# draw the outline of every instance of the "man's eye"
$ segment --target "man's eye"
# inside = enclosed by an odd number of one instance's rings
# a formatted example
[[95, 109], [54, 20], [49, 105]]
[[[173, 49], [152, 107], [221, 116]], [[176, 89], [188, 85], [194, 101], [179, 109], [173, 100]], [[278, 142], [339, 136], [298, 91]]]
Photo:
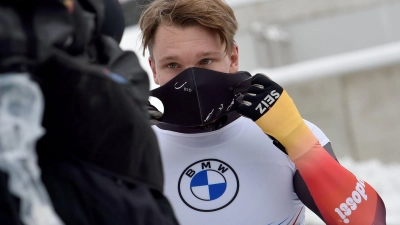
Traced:
[[210, 59], [203, 59], [201, 62], [202, 65], [207, 65], [211, 63], [213, 61]]
[[177, 68], [177, 64], [175, 63], [171, 63], [167, 65], [168, 68], [173, 69]]

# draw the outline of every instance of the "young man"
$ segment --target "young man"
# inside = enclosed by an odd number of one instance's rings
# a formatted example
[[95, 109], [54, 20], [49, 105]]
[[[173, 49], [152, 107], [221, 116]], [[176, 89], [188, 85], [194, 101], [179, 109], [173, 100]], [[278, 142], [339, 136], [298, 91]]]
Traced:
[[[385, 224], [385, 208], [381, 199], [374, 189], [364, 181], [356, 177], [337, 162], [329, 140], [317, 126], [302, 119], [290, 98], [282, 87], [260, 74], [251, 77], [251, 86], [245, 91], [242, 103], [237, 106], [237, 110], [228, 112], [222, 117], [217, 117], [209, 122], [203, 112], [200, 112], [201, 124], [176, 124], [160, 123], [153, 127], [157, 135], [161, 151], [165, 176], [165, 191], [171, 202], [181, 224], [305, 224], [305, 206], [309, 208], [328, 224]], [[154, 0], [143, 13], [140, 20], [144, 49], [148, 48], [150, 53], [149, 62], [152, 70], [155, 83], [161, 86], [162, 91], [158, 91], [164, 98], [165, 115], [169, 110], [178, 115], [176, 121], [198, 121], [189, 119], [196, 116], [195, 111], [187, 112], [196, 105], [201, 109], [208, 105], [211, 100], [221, 95], [220, 90], [225, 88], [226, 84], [220, 81], [221, 73], [228, 74], [234, 78], [238, 75], [238, 47], [233, 39], [237, 28], [237, 22], [231, 8], [221, 0]], [[196, 101], [187, 101], [185, 96], [194, 92]], [[220, 108], [213, 108], [207, 116], [214, 116], [214, 111], [225, 109], [222, 103]], [[177, 102], [183, 102], [183, 107], [167, 107]], [[204, 82], [199, 82], [210, 78], [206, 75], [214, 76], [219, 79]], [[167, 86], [172, 87], [169, 92], [165, 91]], [[209, 88], [199, 87], [200, 83]], [[187, 79], [183, 83], [181, 77]]]

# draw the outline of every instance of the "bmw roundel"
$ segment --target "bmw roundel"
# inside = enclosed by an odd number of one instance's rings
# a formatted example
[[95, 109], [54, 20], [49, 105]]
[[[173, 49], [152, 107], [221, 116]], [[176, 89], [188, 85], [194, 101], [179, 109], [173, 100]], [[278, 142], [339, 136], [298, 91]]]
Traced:
[[231, 166], [220, 160], [214, 159], [205, 159], [196, 162], [187, 167], [181, 174], [178, 184], [178, 188], [179, 194], [183, 202], [192, 209], [205, 212], [217, 211], [229, 205], [237, 196], [239, 189], [239, 181], [237, 175]]

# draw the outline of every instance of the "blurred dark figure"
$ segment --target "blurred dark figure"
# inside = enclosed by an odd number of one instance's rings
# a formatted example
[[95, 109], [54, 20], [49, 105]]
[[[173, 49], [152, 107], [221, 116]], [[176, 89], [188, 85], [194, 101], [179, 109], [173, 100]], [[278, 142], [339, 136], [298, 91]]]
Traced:
[[149, 91], [148, 76], [141, 67], [135, 54], [118, 48], [125, 27], [122, 12], [116, 0], [3, 0], [0, 4], [0, 224], [86, 224], [90, 225], [117, 224], [177, 224], [172, 208], [163, 194], [163, 176], [159, 150], [156, 138], [149, 124], [146, 107]]

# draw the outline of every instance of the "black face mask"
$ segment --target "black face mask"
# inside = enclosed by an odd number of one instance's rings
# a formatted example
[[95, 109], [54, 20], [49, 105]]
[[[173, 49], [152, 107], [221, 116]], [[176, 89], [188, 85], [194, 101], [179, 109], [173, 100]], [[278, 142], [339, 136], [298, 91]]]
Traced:
[[164, 113], [162, 117], [159, 121], [161, 122], [183, 126], [201, 126], [209, 123], [235, 110], [240, 101], [243, 94], [245, 94], [250, 86], [251, 76], [248, 72], [239, 72], [235, 74], [230, 74], [199, 68], [188, 68], [179, 74], [164, 85], [151, 91], [150, 95], [159, 99], [162, 103], [164, 107]]

